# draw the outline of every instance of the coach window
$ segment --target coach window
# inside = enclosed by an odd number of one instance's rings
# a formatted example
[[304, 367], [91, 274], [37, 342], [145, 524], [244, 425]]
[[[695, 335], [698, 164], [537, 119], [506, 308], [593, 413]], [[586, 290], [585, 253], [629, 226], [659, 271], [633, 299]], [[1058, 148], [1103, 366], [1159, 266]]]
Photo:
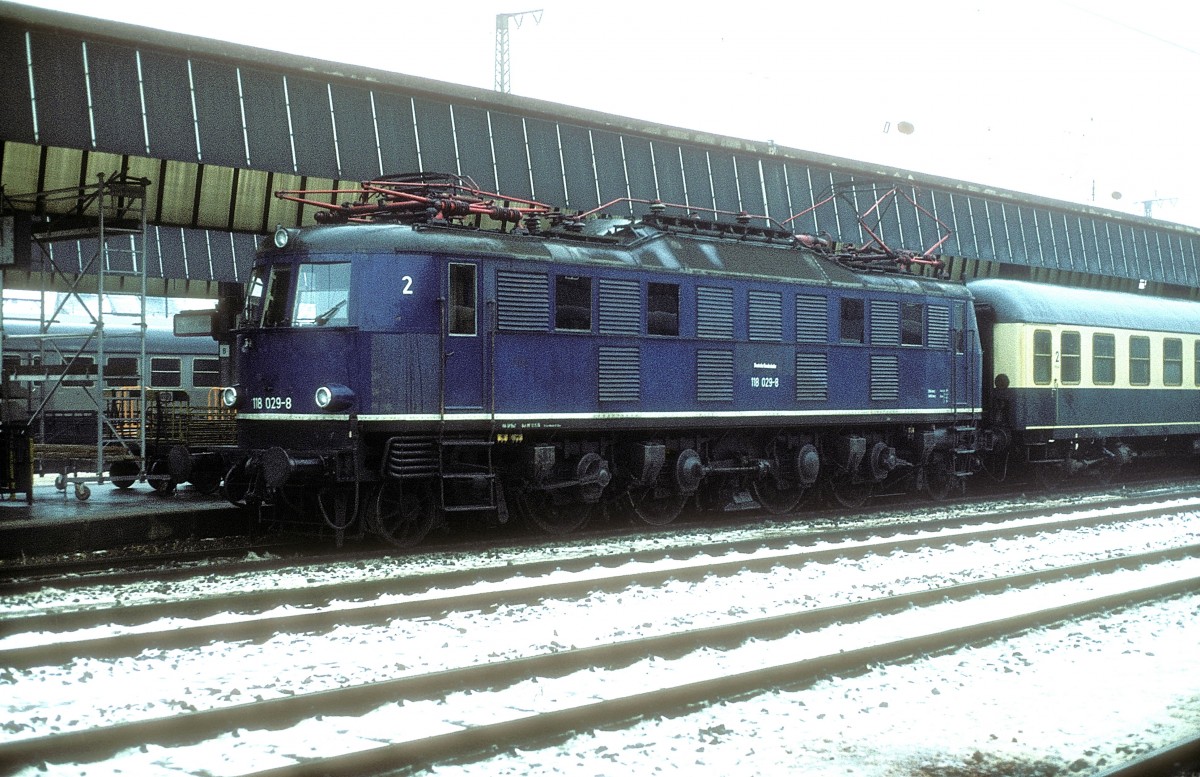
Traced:
[[178, 387], [182, 385], [181, 374], [181, 360], [177, 357], [152, 357], [151, 362], [151, 386], [158, 387]]
[[1142, 336], [1131, 336], [1129, 342], [1130, 351], [1129, 358], [1129, 364], [1130, 384], [1138, 386], [1150, 385], [1150, 365], [1151, 359], [1149, 338]]
[[138, 357], [109, 357], [105, 363], [105, 385], [112, 387], [138, 386]]
[[1115, 381], [1115, 336], [1110, 334], [1094, 334], [1092, 342], [1093, 360], [1093, 371], [1092, 382], [1096, 385], [1113, 385]]
[[864, 301], [860, 299], [841, 299], [840, 304], [840, 341], [844, 343], [864, 343], [865, 323], [865, 310]]
[[647, 285], [647, 331], [649, 335], [679, 336], [679, 284], [656, 283], [652, 282]]
[[196, 388], [209, 388], [221, 385], [220, 372], [220, 362], [218, 358], [194, 357], [192, 364], [192, 385]]
[[73, 359], [68, 360], [64, 367], [64, 381], [62, 385], [91, 387], [95, 383], [88, 374], [96, 368], [94, 358], [89, 356], [78, 356]]
[[448, 330], [451, 335], [473, 336], [477, 334], [476, 265], [461, 263], [449, 263], [449, 323]]
[[1061, 383], [1066, 384], [1079, 384], [1081, 380], [1081, 337], [1078, 331], [1064, 331], [1061, 335], [1061, 345], [1060, 349], [1061, 357], [1060, 367], [1061, 373]]
[[1183, 373], [1183, 356], [1182, 339], [1168, 338], [1163, 341], [1163, 383], [1167, 386], [1181, 386]]
[[920, 346], [924, 344], [923, 340], [924, 332], [924, 306], [919, 303], [903, 303], [901, 307], [901, 345], [907, 345]]
[[1033, 369], [1033, 381], [1035, 385], [1050, 385], [1052, 377], [1052, 335], [1050, 330], [1034, 330]]
[[555, 328], [559, 330], [582, 331], [591, 331], [592, 304], [591, 279], [584, 277], [558, 275], [555, 282]]
[[1200, 387], [1200, 338], [1194, 342], [1194, 382], [1197, 387]]

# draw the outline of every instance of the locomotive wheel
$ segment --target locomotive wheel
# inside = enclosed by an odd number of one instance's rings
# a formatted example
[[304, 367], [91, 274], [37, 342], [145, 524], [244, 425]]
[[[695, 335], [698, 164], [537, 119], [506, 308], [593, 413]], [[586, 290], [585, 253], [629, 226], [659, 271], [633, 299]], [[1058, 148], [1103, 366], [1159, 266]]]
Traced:
[[1062, 487], [1067, 478], [1067, 469], [1062, 463], [1053, 463], [1034, 467], [1034, 472], [1036, 480], [1043, 490], [1050, 492], [1056, 491]]
[[526, 488], [515, 489], [516, 497], [515, 501], [519, 512], [524, 519], [548, 534], [557, 535], [569, 534], [578, 530], [585, 525], [595, 511], [595, 504], [571, 501], [556, 501], [553, 492]]
[[956, 477], [945, 454], [934, 454], [922, 471], [922, 488], [933, 501], [943, 501], [953, 493], [957, 493], [962, 490], [963, 484], [960, 478]]
[[677, 494], [670, 490], [652, 486], [631, 488], [627, 495], [628, 501], [634, 517], [639, 521], [648, 525], [661, 526], [669, 524], [677, 518], [687, 501], [687, 495]]
[[752, 482], [752, 490], [755, 498], [769, 514], [779, 515], [791, 512], [800, 504], [805, 493], [805, 489], [798, 487], [780, 489], [774, 479], [769, 476]]
[[853, 509], [862, 507], [868, 500], [874, 492], [874, 484], [869, 482], [853, 482], [848, 479], [834, 479], [827, 482], [827, 488], [828, 494], [835, 503], [843, 507]]
[[128, 489], [134, 485], [140, 472], [140, 465], [135, 460], [120, 460], [112, 463], [110, 467], [110, 480], [113, 486], [119, 489]]
[[375, 498], [369, 509], [368, 517], [371, 530], [398, 547], [406, 548], [416, 545], [428, 534], [436, 522], [437, 514], [431, 495], [429, 483], [393, 480], [386, 480], [376, 488]]
[[147, 478], [157, 495], [162, 496], [169, 496], [175, 493], [177, 483], [171, 475], [169, 464], [166, 459], [155, 459], [149, 466]]
[[222, 480], [219, 471], [211, 471], [202, 473], [194, 472], [190, 481], [194, 490], [203, 495], [210, 495], [217, 492], [221, 484]]
[[238, 461], [233, 464], [226, 473], [220, 486], [221, 495], [228, 501], [239, 506], [244, 505], [251, 484], [244, 461]]

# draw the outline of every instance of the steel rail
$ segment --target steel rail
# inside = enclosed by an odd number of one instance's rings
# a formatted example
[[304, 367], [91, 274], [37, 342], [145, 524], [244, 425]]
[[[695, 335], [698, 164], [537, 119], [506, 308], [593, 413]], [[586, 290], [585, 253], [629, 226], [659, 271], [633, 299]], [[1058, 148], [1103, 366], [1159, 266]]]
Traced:
[[1129, 761], [1112, 767], [1092, 777], [1159, 777], [1170, 774], [1182, 774], [1181, 766], [1189, 766], [1194, 770], [1200, 769], [1200, 735], [1177, 741], [1136, 757]]
[[[706, 556], [679, 562], [657, 550], [659, 566], [651, 569], [623, 570], [591, 565], [574, 573], [600, 569], [597, 574], [553, 582], [529, 575], [532, 568], [544, 575], [563, 568], [557, 560], [495, 568], [492, 573], [508, 573], [501, 579], [530, 578], [524, 584], [504, 589], [490, 589], [392, 602], [351, 601], [355, 595], [367, 596], [360, 584], [324, 587], [326, 609], [299, 611], [207, 624], [181, 625], [174, 623], [164, 629], [71, 640], [65, 632], [113, 622], [128, 624], [130, 614], [155, 618], [201, 617], [230, 609], [211, 609], [215, 601], [229, 608], [228, 600], [241, 603], [248, 597], [263, 606], [278, 607], [285, 604], [315, 606], [314, 599], [292, 600], [281, 590], [227, 600], [218, 597], [185, 602], [169, 602], [0, 620], [0, 635], [45, 630], [52, 625], [61, 640], [0, 650], [0, 666], [19, 668], [54, 665], [79, 657], [112, 658], [133, 656], [147, 649], [178, 649], [220, 641], [265, 640], [276, 634], [314, 632], [340, 625], [363, 625], [403, 618], [437, 617], [446, 612], [469, 610], [490, 610], [503, 605], [527, 604], [554, 598], [575, 598], [598, 592], [619, 591], [634, 585], [657, 585], [669, 580], [697, 580], [712, 575], [731, 575], [746, 571], [765, 571], [778, 566], [796, 566], [958, 544], [1027, 535], [1096, 523], [1112, 523], [1112, 516], [1065, 517], [1045, 523], [969, 529], [902, 539], [886, 539], [814, 549], [783, 550], [753, 557], [726, 558]], [[452, 578], [460, 584], [479, 582], [477, 577], [462, 578], [465, 572], [451, 572], [418, 577], [428, 591]], [[631, 560], [626, 556], [615, 559], [623, 564]], [[400, 593], [399, 589], [389, 588], [388, 594]], [[384, 595], [375, 588], [371, 595]], [[1197, 546], [1187, 546], [1186, 554]]]
[[[176, 582], [218, 574], [318, 567], [344, 562], [358, 562], [396, 558], [396, 548], [330, 553], [327, 545], [313, 546], [303, 542], [236, 546], [194, 551], [174, 551], [162, 554], [128, 555], [44, 563], [0, 566], [0, 595], [18, 595], [52, 587], [58, 590], [75, 590], [136, 582]], [[1065, 512], [1150, 505], [1170, 499], [1186, 498], [1196, 492], [1192, 487], [1176, 495], [1157, 493], [1065, 506], [1045, 505], [1009, 510], [918, 520], [910, 523], [837, 529], [837, 538], [863, 538], [889, 530], [932, 530], [1033, 517], [1053, 511]], [[811, 521], [828, 515], [809, 512], [796, 516], [777, 516], [763, 519], [773, 527], [795, 520], [795, 531], [772, 534], [770, 538], [752, 539], [727, 544], [737, 550], [745, 546], [830, 541], [835, 533], [827, 529], [813, 527]], [[188, 562], [253, 551], [317, 547], [321, 552], [297, 558], [234, 559], [201, 566], [148, 566], [164, 562]], [[625, 529], [605, 529], [571, 535], [567, 541], [603, 541], [640, 536]], [[475, 548], [468, 542], [421, 545], [418, 556]], [[545, 537], [527, 538], [512, 538], [508, 547], [524, 549], [544, 546]], [[685, 542], [675, 547], [680, 551], [713, 547], [713, 542]], [[714, 522], [710, 526], [753, 530], [753, 524]], [[666, 527], [685, 531], [702, 529], [705, 524], [685, 523]], [[968, 506], [974, 502], [950, 502], [926, 505], [933, 511], [953, 505]], [[664, 536], [663, 531], [647, 529], [649, 536]], [[80, 576], [62, 578], [63, 573]]]
[[[704, 647], [731, 649], [751, 639], [772, 639], [797, 630], [810, 629], [1037, 584], [1049, 578], [1075, 578], [1098, 567], [1110, 569], [1137, 563], [1154, 554], [1141, 554], [1091, 565], [1077, 565], [769, 617], [475, 665], [349, 687], [10, 742], [0, 745], [0, 762], [16, 765], [61, 760], [65, 752], [73, 758], [101, 760], [124, 748], [147, 744], [174, 745], [195, 743], [240, 728], [278, 730], [312, 716], [360, 714], [387, 702], [440, 697], [463, 690], [484, 691], [509, 686], [531, 677], [559, 677], [588, 668], [624, 666], [650, 656], [673, 657]], [[471, 727], [431, 738], [395, 744], [261, 772], [262, 777], [287, 775], [364, 774], [421, 764], [484, 749], [509, 746], [648, 715], [661, 714], [694, 705], [812, 681], [831, 674], [864, 671], [874, 664], [947, 651], [1023, 632], [1034, 627], [1197, 591], [1200, 577], [1192, 577], [915, 636], [889, 642], [702, 680], [551, 712], [534, 713], [517, 720]]]

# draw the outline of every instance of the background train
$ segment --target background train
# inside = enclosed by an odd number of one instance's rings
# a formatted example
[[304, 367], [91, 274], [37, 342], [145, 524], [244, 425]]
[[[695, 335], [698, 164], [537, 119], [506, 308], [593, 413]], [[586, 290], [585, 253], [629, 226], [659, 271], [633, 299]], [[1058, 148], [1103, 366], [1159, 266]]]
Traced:
[[1047, 484], [1081, 471], [1109, 476], [1139, 453], [1193, 453], [1200, 438], [1200, 304], [994, 280], [963, 285], [884, 268], [922, 260], [888, 251], [844, 250], [749, 219], [672, 215], [656, 204], [637, 219], [566, 219], [532, 202], [491, 200], [460, 180], [417, 176], [366, 183], [357, 203], [329, 207], [325, 226], [280, 230], [260, 252], [233, 338], [236, 382], [223, 400], [238, 411], [238, 441], [223, 488], [234, 503], [284, 506], [280, 513], [322, 522], [342, 534], [373, 532], [406, 546], [440, 522], [464, 515], [502, 523], [515, 510], [549, 531], [570, 532], [598, 510], [622, 511], [650, 524], [668, 523], [690, 502], [703, 509], [787, 511], [816, 489], [846, 504], [860, 504], [878, 489], [911, 489], [943, 498], [976, 472], [1004, 478], [1012, 466], [1029, 465]]
[[[232, 413], [219, 404], [219, 391], [225, 383], [218, 345], [212, 338], [177, 337], [170, 329], [152, 326], [146, 329], [144, 355], [141, 339], [131, 326], [105, 326], [103, 365], [98, 364], [98, 341], [91, 326], [60, 323], [52, 326], [50, 340], [39, 336], [40, 323], [27, 320], [8, 320], [3, 327], [3, 423], [26, 428], [35, 445], [36, 467], [52, 472], [64, 465], [85, 470], [92, 465], [98, 440], [105, 439], [113, 452], [112, 482], [127, 488], [141, 474], [153, 474], [155, 488], [168, 493], [179, 480], [165, 477], [169, 448], [186, 444], [202, 451], [213, 445], [228, 445], [232, 440]], [[140, 443], [140, 386], [145, 388], [147, 435], [145, 473], [114, 442], [119, 438]], [[198, 480], [205, 490], [215, 490], [220, 478], [221, 466]], [[102, 407], [109, 423], [98, 428], [97, 417]]]

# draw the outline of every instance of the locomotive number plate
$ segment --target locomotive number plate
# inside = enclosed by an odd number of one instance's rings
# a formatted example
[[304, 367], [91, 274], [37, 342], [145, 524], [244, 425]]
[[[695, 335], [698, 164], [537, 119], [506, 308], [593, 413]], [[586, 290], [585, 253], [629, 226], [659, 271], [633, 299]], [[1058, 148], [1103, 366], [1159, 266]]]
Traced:
[[288, 410], [292, 409], [292, 399], [289, 397], [251, 397], [251, 405], [254, 410]]

